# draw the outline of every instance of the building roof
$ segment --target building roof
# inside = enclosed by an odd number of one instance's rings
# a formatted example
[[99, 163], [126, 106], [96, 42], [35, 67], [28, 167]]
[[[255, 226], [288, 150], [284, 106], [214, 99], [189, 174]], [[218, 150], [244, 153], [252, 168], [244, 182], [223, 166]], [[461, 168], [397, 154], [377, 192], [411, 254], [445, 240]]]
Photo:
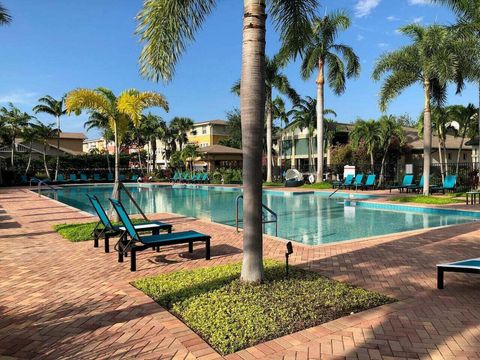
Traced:
[[86, 137], [85, 134], [77, 132], [60, 132], [60, 138], [67, 139], [79, 139], [83, 140], [87, 138]]
[[198, 151], [207, 154], [243, 154], [243, 151], [240, 149], [238, 149], [221, 145], [213, 145], [204, 147], [198, 149]]
[[228, 123], [227, 121], [218, 119], [214, 119], [216, 120], [211, 120], [199, 122], [194, 123], [193, 127], [197, 126], [208, 125], [225, 125], [225, 127]]
[[[414, 128], [409, 128], [405, 127], [405, 132], [406, 144], [415, 150], [424, 149], [424, 144], [423, 139], [418, 135], [418, 131]], [[448, 149], [458, 149], [462, 140], [461, 137], [456, 137], [447, 133], [446, 138], [445, 147]], [[432, 149], [438, 149], [439, 143], [439, 138], [433, 133], [432, 140]], [[464, 144], [464, 148], [470, 148], [468, 142]]]

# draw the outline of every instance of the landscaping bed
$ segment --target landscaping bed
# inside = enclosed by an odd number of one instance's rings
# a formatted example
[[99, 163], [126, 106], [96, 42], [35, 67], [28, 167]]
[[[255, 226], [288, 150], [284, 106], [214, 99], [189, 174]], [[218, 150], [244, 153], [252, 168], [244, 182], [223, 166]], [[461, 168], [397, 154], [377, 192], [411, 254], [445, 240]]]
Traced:
[[448, 196], [430, 196], [419, 195], [415, 196], [402, 196], [394, 197], [390, 199], [392, 201], [408, 203], [419, 203], [423, 204], [442, 205], [452, 204], [459, 203], [465, 203], [465, 199], [461, 199], [457, 198], [453, 195]]
[[394, 300], [385, 296], [323, 277], [319, 274], [294, 267], [290, 267], [290, 276], [286, 279], [284, 263], [268, 260], [265, 263], [265, 282], [260, 285], [243, 284], [239, 280], [241, 268], [240, 263], [186, 271], [181, 271], [154, 277], [145, 278], [135, 281], [133, 285], [148, 295], [183, 321], [203, 338], [217, 351], [223, 355], [232, 353], [251, 346], [327, 322], [347, 315], [392, 302]]

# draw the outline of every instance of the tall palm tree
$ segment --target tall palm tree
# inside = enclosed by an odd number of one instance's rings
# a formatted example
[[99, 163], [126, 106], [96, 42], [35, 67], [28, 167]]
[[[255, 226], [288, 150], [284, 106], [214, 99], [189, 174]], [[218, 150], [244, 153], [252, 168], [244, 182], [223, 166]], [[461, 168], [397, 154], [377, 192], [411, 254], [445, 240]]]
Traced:
[[370, 156], [371, 171], [374, 172], [374, 158], [375, 152], [379, 147], [382, 141], [381, 136], [381, 130], [379, 122], [372, 119], [370, 120], [364, 120], [358, 119], [355, 123], [353, 128], [349, 135], [353, 148], [358, 148], [362, 144], [366, 147], [368, 155]]
[[57, 128], [57, 151], [55, 174], [55, 178], [56, 180], [58, 175], [59, 169], [60, 143], [60, 132], [61, 134], [60, 125], [60, 120], [61, 116], [66, 114], [66, 110], [64, 107], [64, 101], [65, 97], [63, 97], [59, 100], [55, 99], [49, 95], [46, 95], [38, 100], [39, 104], [34, 107], [33, 110], [36, 114], [41, 113], [45, 113], [53, 116], [56, 118]]
[[[265, 60], [266, 10], [267, 0], [244, 0], [243, 23], [241, 93], [242, 145], [244, 157], [243, 165], [244, 189], [244, 221], [243, 244], [244, 252], [241, 279], [247, 282], [262, 282], [264, 273], [263, 268], [262, 201], [262, 144], [258, 140], [258, 134], [263, 133], [265, 110]], [[145, 44], [140, 57], [140, 69], [144, 76], [155, 81], [161, 80], [168, 81], [172, 79], [175, 68], [188, 43], [192, 41], [206, 18], [212, 11], [216, 4], [216, 0], [146, 0], [138, 16], [139, 26], [137, 31]], [[268, 0], [268, 11], [283, 41], [292, 49], [301, 50], [300, 44], [304, 42], [307, 35], [306, 29], [308, 24], [314, 16], [318, 4], [317, 0]]]
[[[272, 147], [273, 143], [272, 136], [274, 103], [273, 105], [273, 91], [276, 90], [282, 94], [287, 96], [293, 104], [297, 104], [299, 102], [300, 98], [296, 91], [292, 88], [286, 75], [281, 72], [282, 62], [278, 55], [271, 59], [266, 56], [265, 73], [265, 86], [266, 92], [265, 96], [266, 100], [265, 105], [266, 135], [267, 163], [267, 171], [266, 182], [272, 182]], [[240, 80], [232, 86], [232, 91], [240, 96]]]
[[156, 165], [157, 143], [157, 138], [163, 138], [167, 130], [167, 126], [165, 121], [159, 116], [151, 113], [146, 114], [148, 115], [144, 115], [140, 126], [141, 132], [149, 145], [149, 155], [151, 154], [152, 169], [155, 170]]
[[276, 120], [280, 120], [280, 131], [279, 154], [279, 166], [282, 166], [283, 155], [283, 151], [284, 131], [289, 122], [289, 114], [286, 110], [286, 106], [284, 101], [281, 97], [277, 96], [272, 102], [272, 117]]
[[50, 146], [49, 141], [54, 138], [58, 134], [58, 129], [55, 128], [55, 124], [50, 124], [46, 125], [39, 121], [35, 121], [37, 122], [31, 124], [31, 126], [36, 135], [36, 139], [42, 144], [43, 148], [43, 159], [45, 171], [48, 178], [50, 178], [50, 175], [46, 160], [47, 152], [48, 147]]
[[38, 140], [38, 136], [37, 132], [34, 127], [30, 126], [26, 126], [23, 130], [21, 135], [22, 139], [24, 142], [29, 144], [28, 158], [27, 165], [25, 171], [25, 175], [27, 175], [31, 165], [32, 155], [33, 149], [33, 143]]
[[381, 186], [384, 180], [385, 168], [386, 159], [390, 148], [393, 142], [396, 141], [401, 145], [405, 142], [405, 133], [402, 124], [398, 121], [396, 117], [392, 115], [384, 115], [378, 120], [379, 132], [379, 147], [383, 152], [381, 167], [378, 186]]
[[184, 117], [174, 117], [171, 121], [170, 125], [171, 131], [176, 135], [176, 139], [178, 142], [180, 151], [183, 150], [183, 146], [188, 142], [188, 133], [192, 128], [194, 123], [192, 119]]
[[319, 183], [323, 181], [324, 145], [324, 92], [325, 80], [336, 95], [342, 94], [346, 88], [346, 79], [359, 76], [360, 70], [360, 62], [358, 57], [350, 46], [336, 42], [340, 31], [348, 29], [350, 25], [350, 19], [344, 11], [337, 11], [323, 17], [315, 19], [311, 24], [309, 31], [310, 35], [304, 45], [303, 61], [301, 67], [301, 75], [306, 80], [310, 78], [315, 71], [317, 71], [317, 77], [316, 81], [317, 87], [316, 103], [317, 121], [317, 168], [316, 181]]
[[110, 158], [110, 154], [108, 150], [108, 146], [109, 142], [113, 139], [113, 133], [110, 127], [108, 118], [100, 113], [96, 112], [92, 112], [87, 120], [84, 124], [84, 128], [88, 131], [95, 128], [99, 130], [102, 134], [102, 137], [104, 141], [104, 151], [106, 156], [108, 172], [111, 173]]
[[326, 150], [327, 165], [332, 165], [331, 162], [331, 150], [333, 145], [333, 141], [337, 133], [337, 125], [336, 121], [332, 119], [324, 118], [324, 143]]
[[29, 123], [34, 117], [25, 112], [23, 112], [11, 103], [9, 103], [8, 107], [4, 107], [0, 108], [0, 118], [4, 124], [5, 128], [8, 132], [11, 142], [11, 166], [14, 167], [15, 165], [14, 156], [15, 158], [16, 142], [16, 138], [20, 135], [22, 131]]
[[10, 23], [12, 19], [11, 16], [6, 8], [2, 6], [1, 2], [0, 5], [0, 25], [6, 25]]
[[451, 33], [444, 26], [434, 25], [426, 27], [417, 24], [413, 24], [400, 28], [400, 31], [412, 40], [411, 44], [381, 56], [377, 62], [372, 75], [375, 80], [380, 80], [384, 74], [388, 74], [380, 91], [380, 109], [385, 111], [389, 102], [399, 95], [405, 89], [415, 84], [419, 84], [423, 87], [424, 105], [424, 163], [423, 167], [424, 183], [423, 194], [429, 196], [432, 134], [431, 113], [432, 100], [439, 104], [445, 102], [447, 83], [456, 79], [458, 54]]
[[109, 126], [114, 135], [115, 161], [115, 184], [112, 196], [114, 198], [119, 199], [120, 195], [119, 188], [119, 148], [123, 137], [128, 129], [129, 123], [132, 122], [135, 126], [139, 126], [142, 118], [142, 113], [144, 109], [155, 106], [161, 107], [168, 111], [168, 103], [162, 95], [152, 92], [141, 92], [134, 89], [130, 89], [123, 92], [117, 97], [111, 90], [104, 88], [98, 88], [93, 90], [89, 89], [77, 89], [68, 93], [65, 101], [66, 105], [67, 113], [73, 112], [78, 116], [82, 110], [86, 110], [92, 113], [99, 113], [108, 119]]

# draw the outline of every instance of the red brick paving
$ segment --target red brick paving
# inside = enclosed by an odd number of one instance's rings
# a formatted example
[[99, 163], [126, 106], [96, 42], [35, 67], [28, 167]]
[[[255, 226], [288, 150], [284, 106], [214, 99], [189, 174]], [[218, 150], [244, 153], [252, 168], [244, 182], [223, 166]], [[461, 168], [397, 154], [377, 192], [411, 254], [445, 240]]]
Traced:
[[[228, 227], [168, 214], [159, 214], [156, 218], [173, 222], [176, 230], [195, 229], [212, 235], [212, 261], [204, 261], [204, 248], [199, 245], [191, 255], [186, 246], [171, 246], [160, 253], [146, 252], [139, 254], [137, 273], [130, 273], [128, 263], [117, 264], [115, 253], [105, 254], [102, 249], [94, 249], [91, 242], [69, 243], [51, 230], [54, 223], [91, 220], [85, 214], [54, 201], [37, 196], [25, 189], [1, 189], [0, 198], [0, 357], [27, 358], [76, 358], [208, 359], [221, 358], [209, 345], [177, 319], [128, 283], [135, 278], [195, 267], [216, 265], [241, 260], [241, 235]], [[480, 359], [480, 277], [474, 275], [446, 274], [446, 290], [436, 290], [435, 263], [480, 256], [480, 224], [474, 223], [459, 226], [385, 237], [373, 240], [314, 247], [295, 245], [292, 262], [330, 277], [395, 297], [399, 302], [373, 309], [258, 345], [225, 357], [233, 359]], [[282, 241], [265, 238], [266, 257], [282, 259], [285, 245]]]

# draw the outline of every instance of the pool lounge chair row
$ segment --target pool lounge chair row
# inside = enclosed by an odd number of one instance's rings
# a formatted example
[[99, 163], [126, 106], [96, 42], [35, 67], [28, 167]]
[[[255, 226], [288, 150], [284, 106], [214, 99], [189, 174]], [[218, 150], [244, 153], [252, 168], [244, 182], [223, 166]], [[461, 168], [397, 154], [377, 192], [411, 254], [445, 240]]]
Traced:
[[178, 183], [197, 183], [204, 184], [209, 182], [209, 178], [208, 173], [199, 173], [195, 174], [193, 173], [180, 173], [176, 172], [172, 178], [170, 180], [171, 182]]
[[[93, 232], [94, 242], [94, 247], [99, 247], [99, 239], [103, 237], [105, 242], [105, 252], [109, 253], [109, 239], [114, 236], [120, 236], [115, 248], [118, 253], [118, 262], [123, 262], [125, 256], [130, 255], [131, 266], [130, 267], [131, 271], [136, 271], [136, 253], [151, 248], [160, 252], [160, 247], [164, 246], [180, 244], [188, 244], [188, 251], [192, 254], [194, 242], [204, 242], [206, 249], [206, 259], [210, 260], [210, 236], [191, 230], [172, 233], [172, 224], [156, 221], [143, 223], [135, 225], [131, 220], [122, 203], [114, 199], [109, 199], [113, 207], [118, 215], [122, 225], [118, 226], [112, 224], [99, 200], [96, 196], [87, 195], [99, 219], [99, 221]], [[142, 236], [138, 233], [151, 232], [151, 235]], [[167, 231], [167, 233], [159, 234], [163, 230]]]
[[[57, 175], [56, 181], [52, 181], [47, 179], [41, 181], [48, 183], [76, 183], [99, 182], [114, 182], [114, 176], [112, 173], [108, 173], [106, 178], [97, 173], [95, 173], [90, 177], [83, 173], [81, 173], [78, 175], [74, 173], [70, 173], [67, 178], [62, 174]], [[130, 181], [136, 181], [139, 179], [139, 175], [134, 174], [128, 179], [125, 175], [121, 174], [119, 176], [119, 180], [123, 182]], [[38, 180], [34, 177], [29, 179], [26, 175], [21, 175], [20, 180], [21, 184], [27, 184], [31, 181], [35, 182]]]
[[372, 174], [368, 175], [365, 182], [363, 182], [364, 176], [363, 174], [358, 174], [354, 177], [353, 175], [347, 175], [343, 182], [333, 182], [333, 188], [348, 189], [352, 189], [359, 190], [357, 189], [365, 190], [374, 189], [376, 182], [376, 175]]
[[[392, 189], [397, 189], [401, 192], [408, 192], [410, 191], [415, 192], [419, 192], [423, 189], [424, 185], [424, 176], [421, 176], [420, 180], [418, 184], [413, 184], [414, 175], [410, 174], [406, 174], [403, 179], [402, 184], [398, 185], [387, 186], [391, 193]], [[447, 175], [444, 180], [442, 186], [436, 185], [430, 185], [430, 192], [433, 193], [438, 192], [455, 191], [456, 187], [457, 175]]]

